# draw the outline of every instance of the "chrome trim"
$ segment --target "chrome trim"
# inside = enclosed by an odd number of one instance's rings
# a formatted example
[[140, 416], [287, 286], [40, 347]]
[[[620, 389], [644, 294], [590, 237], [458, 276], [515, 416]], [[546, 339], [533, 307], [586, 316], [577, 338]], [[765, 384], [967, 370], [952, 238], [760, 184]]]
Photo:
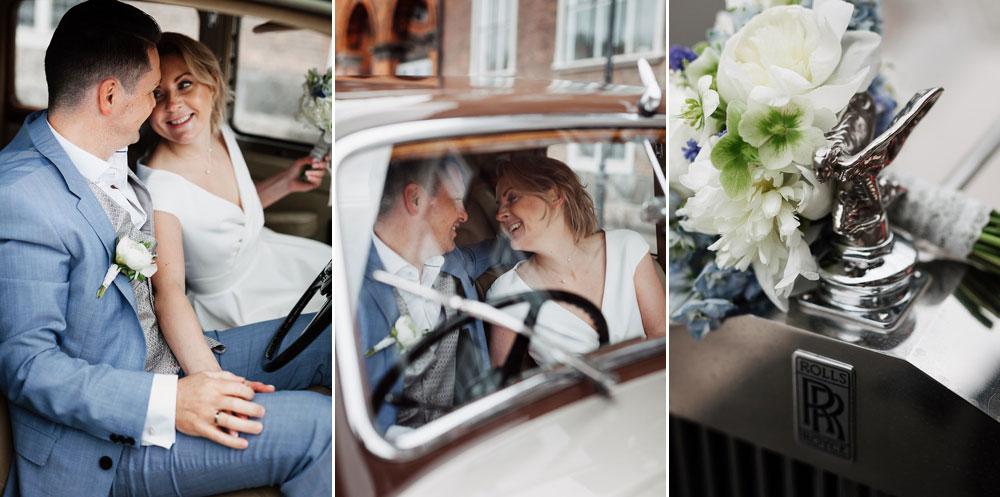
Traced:
[[[388, 441], [377, 432], [372, 422], [370, 403], [361, 372], [360, 352], [355, 339], [355, 313], [346, 278], [336, 277], [336, 309], [349, 309], [349, 312], [335, 312], [335, 349], [337, 382], [343, 399], [343, 406], [350, 430], [370, 454], [383, 459], [404, 462], [420, 457], [471, 431], [493, 416], [529, 404], [536, 398], [559, 390], [575, 379], [577, 375], [561, 367], [540, 373], [453, 411], [411, 433], [401, 436], [399, 442], [406, 445], [402, 448]], [[625, 128], [666, 129], [666, 116], [661, 114], [646, 118], [630, 113], [603, 114], [520, 115], [513, 119], [509, 116], [449, 118], [394, 124], [361, 130], [338, 138], [334, 146], [332, 168], [339, 173], [340, 165], [352, 155], [373, 148], [404, 142], [466, 135], [487, 134], [548, 129]], [[643, 360], [659, 345], [665, 351], [666, 338], [662, 338], [624, 347], [597, 361], [598, 366], [606, 359], [614, 364], [626, 364], [629, 351], [638, 350]], [[339, 214], [333, 216], [334, 254], [341, 267], [346, 267], [342, 239], [351, 233], [340, 233]], [[426, 432], [436, 434], [437, 438], [421, 435]]]
[[648, 159], [656, 177], [661, 187], [662, 191], [667, 192], [669, 189], [667, 181], [663, 171], [659, 168], [659, 162], [656, 157], [655, 152], [649, 139], [643, 139], [643, 145]]
[[661, 102], [663, 92], [648, 61], [644, 58], [640, 58], [637, 62], [638, 72], [643, 85], [645, 87], [645, 91], [638, 101], [638, 108], [641, 115], [648, 116], [654, 115]]
[[582, 115], [575, 114], [541, 115], [530, 114], [514, 116], [467, 117], [438, 119], [394, 124], [358, 131], [338, 138], [336, 142], [334, 163], [338, 165], [346, 158], [362, 149], [405, 142], [448, 137], [459, 135], [491, 134], [546, 129], [557, 129], [614, 128], [619, 127], [661, 129], [666, 129], [666, 116], [662, 114], [650, 117], [642, 117], [634, 114], [618, 113], [601, 115], [590, 114]]

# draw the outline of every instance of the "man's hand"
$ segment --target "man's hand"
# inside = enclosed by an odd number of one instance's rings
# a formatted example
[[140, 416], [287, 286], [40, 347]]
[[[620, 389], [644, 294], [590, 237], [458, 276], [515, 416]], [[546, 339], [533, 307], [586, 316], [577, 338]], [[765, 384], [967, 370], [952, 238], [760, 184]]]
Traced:
[[246, 418], [262, 418], [265, 414], [265, 409], [261, 405], [251, 402], [256, 392], [273, 392], [275, 387], [258, 382], [248, 382], [243, 378], [226, 371], [202, 371], [182, 378], [178, 381], [175, 425], [178, 430], [185, 434], [207, 438], [225, 446], [237, 449], [244, 449], [249, 445], [246, 440], [238, 437], [238, 433], [259, 434], [263, 428], [263, 424]]

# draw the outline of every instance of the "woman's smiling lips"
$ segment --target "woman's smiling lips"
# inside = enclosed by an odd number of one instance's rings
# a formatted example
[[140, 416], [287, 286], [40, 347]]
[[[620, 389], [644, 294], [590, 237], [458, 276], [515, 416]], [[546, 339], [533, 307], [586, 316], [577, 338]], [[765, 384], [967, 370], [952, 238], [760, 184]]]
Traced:
[[179, 126], [184, 124], [188, 122], [195, 115], [192, 113], [183, 117], [173, 120], [167, 121], [167, 124], [174, 126]]

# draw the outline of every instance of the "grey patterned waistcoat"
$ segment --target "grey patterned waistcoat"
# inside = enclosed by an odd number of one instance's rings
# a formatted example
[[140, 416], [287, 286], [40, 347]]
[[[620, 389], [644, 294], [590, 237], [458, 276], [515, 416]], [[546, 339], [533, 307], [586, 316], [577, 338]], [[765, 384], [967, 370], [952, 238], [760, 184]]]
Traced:
[[[397, 424], [403, 426], [418, 427], [443, 415], [454, 403], [456, 367], [456, 354], [460, 330], [454, 330], [435, 344], [426, 352], [409, 364], [405, 371], [403, 385], [403, 396], [418, 402], [423, 406], [400, 408], [397, 415]], [[431, 288], [447, 295], [456, 295], [456, 282], [452, 275], [440, 271]], [[398, 290], [393, 290], [401, 316], [409, 314], [407, 307]], [[451, 318], [455, 311], [446, 307], [444, 309], [445, 319]]]

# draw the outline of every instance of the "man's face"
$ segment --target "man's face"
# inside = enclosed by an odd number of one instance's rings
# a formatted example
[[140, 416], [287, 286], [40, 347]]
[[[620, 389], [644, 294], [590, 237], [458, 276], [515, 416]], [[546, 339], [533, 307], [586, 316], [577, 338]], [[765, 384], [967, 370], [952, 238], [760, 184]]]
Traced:
[[155, 105], [154, 91], [160, 82], [160, 63], [158, 53], [155, 48], [150, 48], [148, 52], [151, 69], [140, 78], [131, 94], [122, 87], [120, 92], [122, 107], [115, 120], [115, 137], [121, 142], [117, 145], [120, 148], [139, 141], [139, 130], [144, 121], [148, 118]]
[[428, 255], [439, 255], [449, 252], [455, 248], [455, 240], [458, 226], [467, 220], [467, 215], [463, 202], [465, 188], [460, 173], [456, 167], [448, 166], [446, 174], [437, 190], [431, 194], [428, 204], [424, 211], [423, 216], [428, 228], [426, 241]]

